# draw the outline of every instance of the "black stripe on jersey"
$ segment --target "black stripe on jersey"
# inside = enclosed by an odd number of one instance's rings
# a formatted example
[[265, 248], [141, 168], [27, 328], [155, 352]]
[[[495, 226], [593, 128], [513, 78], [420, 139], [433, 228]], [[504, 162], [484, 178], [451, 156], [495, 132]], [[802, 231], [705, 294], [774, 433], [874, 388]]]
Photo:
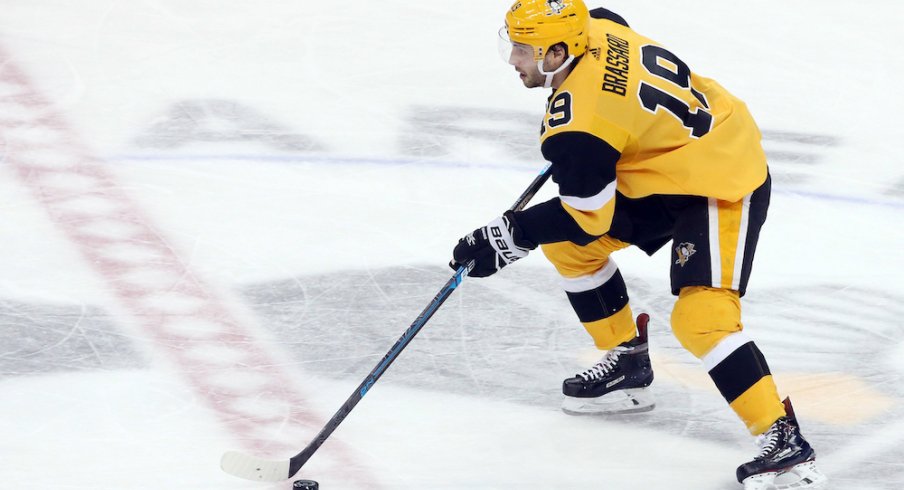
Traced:
[[592, 290], [578, 293], [566, 292], [568, 298], [580, 321], [586, 323], [597, 321], [612, 316], [628, 304], [628, 296], [625, 283], [620, 271], [616, 270], [614, 274], [607, 282]]
[[630, 27], [623, 17], [607, 9], [603, 8], [595, 8], [589, 12], [591, 18], [598, 19], [602, 19], [609, 20], [626, 27]]
[[763, 355], [752, 341], [739, 347], [721, 362], [708, 372], [722, 395], [729, 404], [740, 396], [762, 378], [771, 373]]
[[553, 181], [559, 185], [559, 196], [572, 196], [581, 198], [590, 197], [598, 194], [608, 185], [616, 180], [616, 164], [622, 154], [607, 142], [589, 133], [576, 131], [555, 134], [549, 137], [542, 143], [541, 151], [545, 159], [553, 163], [550, 170]]
[[529, 241], [536, 244], [570, 241], [582, 245], [587, 245], [600, 237], [591, 235], [584, 231], [564, 209], [559, 198], [555, 198], [522, 211], [515, 212], [515, 218], [521, 230], [523, 236]]
[[[543, 143], [541, 150], [545, 158], [553, 164], [550, 170], [552, 180], [559, 185], [559, 195], [589, 197], [596, 195], [616, 179], [615, 166], [621, 154], [605, 141], [585, 132], [563, 132], [548, 137]], [[600, 237], [585, 232], [562, 206], [561, 200], [556, 198], [516, 213], [516, 219], [525, 237], [536, 244], [570, 241], [584, 246]]]

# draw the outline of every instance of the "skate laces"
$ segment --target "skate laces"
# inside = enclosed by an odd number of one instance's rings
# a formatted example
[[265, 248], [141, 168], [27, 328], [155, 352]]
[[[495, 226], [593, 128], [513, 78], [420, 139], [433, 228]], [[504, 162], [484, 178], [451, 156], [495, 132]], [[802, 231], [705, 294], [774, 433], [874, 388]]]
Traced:
[[756, 459], [761, 459], [774, 452], [783, 441], [787, 423], [784, 419], [780, 419], [774, 423], [766, 433], [759, 435], [756, 439], [756, 444], [760, 447], [760, 452]]
[[617, 363], [619, 356], [623, 353], [628, 351], [629, 349], [619, 345], [608, 351], [606, 355], [596, 364], [582, 373], [577, 374], [585, 381], [591, 381], [600, 379], [604, 377], [612, 371]]

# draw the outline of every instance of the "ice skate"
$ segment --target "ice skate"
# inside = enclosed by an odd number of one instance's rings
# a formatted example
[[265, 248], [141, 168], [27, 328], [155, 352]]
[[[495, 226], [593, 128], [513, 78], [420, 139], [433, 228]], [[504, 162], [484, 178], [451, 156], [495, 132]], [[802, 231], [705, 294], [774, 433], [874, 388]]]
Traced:
[[648, 314], [639, 314], [637, 321], [638, 336], [613, 348], [597, 363], [587, 370], [563, 381], [563, 394], [566, 396], [561, 409], [566, 413], [580, 415], [642, 412], [652, 410], [656, 404], [649, 387], [654, 377], [648, 352], [647, 335]]
[[787, 397], [784, 401], [786, 416], [779, 419], [757, 440], [761, 446], [761, 453], [751, 461], [739, 466], [737, 470], [737, 478], [744, 486], [745, 490], [817, 489], [825, 486], [827, 479], [815, 466], [815, 452], [801, 434], [790, 401]]

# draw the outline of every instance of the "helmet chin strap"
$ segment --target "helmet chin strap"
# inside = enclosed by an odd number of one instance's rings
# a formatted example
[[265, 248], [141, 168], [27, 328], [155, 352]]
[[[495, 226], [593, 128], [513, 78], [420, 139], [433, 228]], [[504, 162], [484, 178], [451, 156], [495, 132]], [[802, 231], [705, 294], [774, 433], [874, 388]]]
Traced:
[[546, 79], [545, 78], [544, 88], [551, 88], [551, 86], [554, 76], [559, 73], [565, 69], [574, 61], [575, 57], [574, 55], [569, 55], [569, 57], [565, 60], [561, 66], [552, 72], [548, 72], [544, 71], [543, 66], [544, 60], [537, 61], [537, 64], [540, 74], [545, 75]]

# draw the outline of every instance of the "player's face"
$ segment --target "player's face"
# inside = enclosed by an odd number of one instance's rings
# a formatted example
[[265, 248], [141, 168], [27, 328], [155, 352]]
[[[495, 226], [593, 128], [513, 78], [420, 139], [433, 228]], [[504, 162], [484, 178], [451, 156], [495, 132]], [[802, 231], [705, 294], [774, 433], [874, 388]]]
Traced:
[[502, 59], [511, 65], [514, 66], [525, 86], [529, 88], [544, 86], [545, 81], [545, 77], [541, 75], [534, 57], [534, 50], [532, 46], [512, 41], [505, 26], [499, 30], [499, 51]]
[[527, 88], [542, 87], [545, 82], [545, 76], [540, 73], [537, 63], [534, 59], [534, 51], [532, 46], [518, 43], [513, 43], [511, 53], [508, 62], [515, 67], [523, 83]]

